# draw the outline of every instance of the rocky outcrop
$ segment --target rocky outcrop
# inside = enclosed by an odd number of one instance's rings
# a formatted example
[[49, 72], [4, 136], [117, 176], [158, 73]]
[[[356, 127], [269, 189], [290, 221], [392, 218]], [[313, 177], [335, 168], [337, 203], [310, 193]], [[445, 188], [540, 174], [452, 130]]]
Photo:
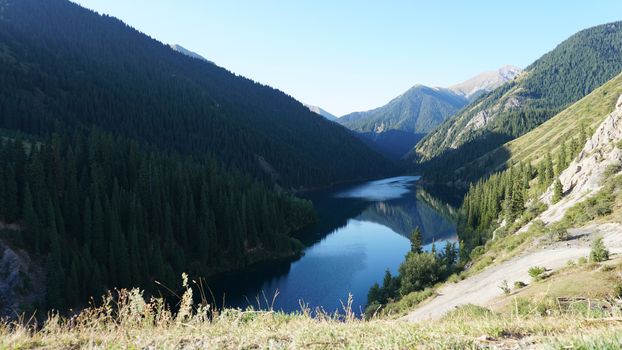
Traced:
[[0, 240], [0, 317], [16, 317], [23, 312], [32, 312], [34, 308], [42, 302], [45, 294], [44, 281], [44, 274], [41, 268], [33, 262], [29, 255], [25, 252], [11, 247]]
[[563, 187], [564, 197], [557, 204], [552, 204], [553, 186], [551, 186], [541, 198], [544, 203], [552, 205], [539, 217], [546, 223], [559, 221], [567, 209], [596, 193], [602, 186], [605, 173], [613, 166], [618, 166], [622, 164], [622, 150], [617, 145], [622, 139], [622, 95], [616, 103], [616, 109], [604, 120], [584, 146], [578, 157], [563, 171], [559, 178]]

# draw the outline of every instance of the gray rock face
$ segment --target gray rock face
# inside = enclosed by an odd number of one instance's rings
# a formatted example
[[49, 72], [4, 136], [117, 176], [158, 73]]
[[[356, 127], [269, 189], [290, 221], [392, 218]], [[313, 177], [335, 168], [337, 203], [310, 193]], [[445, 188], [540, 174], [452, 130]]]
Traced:
[[[622, 150], [616, 146], [622, 139], [622, 96], [620, 96], [616, 104], [616, 108], [601, 124], [590, 139], [589, 138], [578, 156], [559, 177], [565, 195], [563, 199], [541, 214], [541, 219], [546, 223], [554, 222], [561, 220], [566, 210], [574, 205], [596, 193], [602, 186], [605, 172], [610, 166], [622, 164]], [[544, 203], [551, 204], [553, 193], [553, 185], [540, 198]]]
[[202, 56], [177, 44], [170, 44], [169, 47], [174, 50], [183, 54], [190, 57], [202, 60], [209, 63], [213, 63], [212, 61], [208, 60]]
[[19, 314], [26, 311], [33, 311], [28, 309], [33, 307], [42, 302], [45, 294], [44, 283], [44, 275], [42, 269], [33, 262], [26, 252], [12, 248], [0, 240], [0, 317], [15, 317]]
[[449, 89], [456, 93], [461, 95], [472, 101], [483, 94], [491, 91], [500, 86], [504, 83], [513, 79], [519, 75], [522, 71], [520, 68], [508, 65], [497, 69], [499, 70], [484, 72], [464, 82], [449, 87]]
[[308, 108], [311, 111], [322, 116], [323, 117], [331, 121], [336, 121], [338, 118], [334, 115], [321, 108], [317, 106], [305, 104], [303, 105]]

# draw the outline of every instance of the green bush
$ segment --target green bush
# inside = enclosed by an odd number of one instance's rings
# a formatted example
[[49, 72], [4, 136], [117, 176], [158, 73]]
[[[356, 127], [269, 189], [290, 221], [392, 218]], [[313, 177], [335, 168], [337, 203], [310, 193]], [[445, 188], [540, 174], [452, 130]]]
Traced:
[[470, 255], [470, 259], [473, 260], [477, 259], [480, 256], [485, 252], [485, 247], [483, 246], [477, 246], [471, 251]]
[[515, 289], [519, 289], [523, 288], [527, 286], [527, 284], [521, 281], [515, 281], [514, 283], [514, 287]]
[[566, 225], [565, 225], [561, 223], [556, 223], [552, 225], [551, 225], [549, 229], [549, 231], [554, 240], [560, 241], [564, 241], [568, 239], [569, 236]]
[[415, 291], [423, 290], [426, 287], [430, 286], [439, 281], [441, 274], [441, 264], [434, 254], [430, 253], [415, 254], [411, 252], [407, 254], [406, 259], [399, 268], [400, 277], [401, 281], [400, 292], [403, 296]]
[[546, 272], [546, 269], [544, 267], [540, 266], [534, 266], [529, 268], [528, 273], [533, 280], [536, 281], [541, 279], [545, 276], [542, 275]]
[[484, 307], [472, 304], [465, 304], [457, 307], [453, 310], [447, 313], [443, 318], [445, 320], [466, 320], [471, 321], [475, 319], [489, 319], [496, 315], [491, 310]]
[[600, 237], [593, 241], [593, 242], [591, 246], [590, 259], [591, 262], [600, 262], [605, 261], [609, 259], [609, 251], [605, 248], [602, 237]]

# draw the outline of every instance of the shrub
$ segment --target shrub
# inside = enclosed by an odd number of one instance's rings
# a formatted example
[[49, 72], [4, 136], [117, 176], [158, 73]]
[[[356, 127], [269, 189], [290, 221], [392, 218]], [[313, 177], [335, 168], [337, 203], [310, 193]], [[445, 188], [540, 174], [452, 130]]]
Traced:
[[553, 203], [556, 203], [560, 201], [563, 196], [563, 187], [559, 179], [557, 179], [554, 184], [554, 190], [552, 200]]
[[533, 280], [536, 281], [541, 279], [545, 276], [542, 275], [546, 272], [546, 269], [544, 267], [540, 266], [534, 266], [529, 268], [528, 273]]
[[586, 257], [580, 257], [577, 262], [579, 265], [583, 265], [587, 263], [588, 262]]
[[555, 224], [551, 226], [549, 230], [554, 239], [558, 241], [564, 241], [568, 239], [569, 235], [566, 226], [560, 223], [555, 223]]
[[604, 175], [603, 173], [604, 178], [608, 178], [616, 174], [622, 170], [622, 165], [618, 163], [614, 164], [610, 164], [605, 170]]
[[475, 260], [485, 252], [485, 247], [483, 246], [477, 246], [471, 251], [470, 256], [471, 260]]
[[452, 283], [457, 283], [462, 279], [461, 276], [455, 273], [454, 272], [447, 280], [447, 282]]
[[605, 248], [602, 237], [600, 237], [593, 241], [593, 242], [591, 246], [590, 259], [591, 262], [600, 262], [605, 261], [609, 259], [609, 251]]
[[509, 295], [511, 291], [509, 286], [507, 280], [503, 280], [500, 286], [499, 287], [503, 292], [504, 294]]
[[408, 253], [405, 260], [400, 267], [399, 270], [401, 280], [400, 293], [405, 295], [411, 292], [421, 290], [439, 281], [441, 273], [441, 265], [435, 255], [431, 253], [421, 253], [423, 254]]
[[514, 283], [514, 287], [515, 289], [519, 289], [523, 288], [527, 286], [527, 284], [521, 281], [515, 281]]

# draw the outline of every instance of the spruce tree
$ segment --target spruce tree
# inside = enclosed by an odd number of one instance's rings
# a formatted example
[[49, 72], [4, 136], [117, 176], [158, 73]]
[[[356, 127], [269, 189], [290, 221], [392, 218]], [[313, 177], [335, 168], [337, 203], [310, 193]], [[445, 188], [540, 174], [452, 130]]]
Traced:
[[418, 254], [421, 254], [423, 251], [423, 239], [421, 231], [419, 227], [417, 226], [413, 231], [411, 234], [410, 240], [411, 244], [411, 252]]
[[554, 189], [552, 198], [552, 202], [555, 203], [559, 202], [563, 196], [563, 187], [561, 182], [558, 177], [554, 184]]

